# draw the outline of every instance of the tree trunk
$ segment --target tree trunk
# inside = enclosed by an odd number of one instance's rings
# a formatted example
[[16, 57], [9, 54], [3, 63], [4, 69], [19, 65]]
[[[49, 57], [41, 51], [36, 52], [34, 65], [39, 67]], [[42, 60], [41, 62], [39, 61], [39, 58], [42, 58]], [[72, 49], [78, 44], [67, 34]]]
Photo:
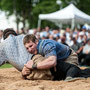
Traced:
[[20, 20], [16, 12], [16, 24], [17, 30], [17, 34], [19, 34], [19, 24]]
[[26, 26], [25, 19], [24, 17], [22, 22], [23, 24], [23, 28], [27, 27]]

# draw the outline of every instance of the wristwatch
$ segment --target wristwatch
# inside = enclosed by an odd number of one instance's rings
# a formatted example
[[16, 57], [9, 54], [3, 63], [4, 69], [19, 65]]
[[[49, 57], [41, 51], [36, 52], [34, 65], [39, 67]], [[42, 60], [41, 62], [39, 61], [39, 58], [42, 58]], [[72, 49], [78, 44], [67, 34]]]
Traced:
[[32, 67], [32, 69], [37, 69], [37, 64], [33, 64]]

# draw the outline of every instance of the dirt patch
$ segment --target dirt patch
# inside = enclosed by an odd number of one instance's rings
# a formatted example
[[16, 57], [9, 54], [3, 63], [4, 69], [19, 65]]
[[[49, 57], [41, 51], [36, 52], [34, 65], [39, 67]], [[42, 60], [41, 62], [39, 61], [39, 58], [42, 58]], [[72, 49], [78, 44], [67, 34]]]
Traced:
[[42, 80], [25, 80], [21, 78], [21, 73], [19, 72], [14, 68], [11, 68], [7, 69], [0, 69], [0, 90], [90, 90], [90, 78], [79, 80], [74, 81], [70, 82], [60, 81], [56, 81]]

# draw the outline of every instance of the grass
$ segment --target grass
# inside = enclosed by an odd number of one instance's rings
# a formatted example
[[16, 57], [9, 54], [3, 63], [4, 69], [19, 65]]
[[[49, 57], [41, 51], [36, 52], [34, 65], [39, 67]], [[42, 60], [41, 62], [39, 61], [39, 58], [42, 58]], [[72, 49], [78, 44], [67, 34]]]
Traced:
[[1, 66], [0, 65], [0, 69], [5, 68], [9, 68], [13, 67], [11, 64], [7, 63], [5, 64]]

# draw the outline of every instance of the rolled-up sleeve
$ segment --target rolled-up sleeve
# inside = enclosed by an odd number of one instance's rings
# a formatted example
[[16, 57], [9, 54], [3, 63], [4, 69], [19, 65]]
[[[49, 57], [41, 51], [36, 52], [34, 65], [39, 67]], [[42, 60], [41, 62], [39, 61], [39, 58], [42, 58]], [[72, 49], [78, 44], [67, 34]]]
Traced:
[[46, 43], [43, 49], [43, 50], [45, 57], [53, 56], [57, 56], [56, 51], [56, 46], [52, 43], [47, 43], [47, 45]]

